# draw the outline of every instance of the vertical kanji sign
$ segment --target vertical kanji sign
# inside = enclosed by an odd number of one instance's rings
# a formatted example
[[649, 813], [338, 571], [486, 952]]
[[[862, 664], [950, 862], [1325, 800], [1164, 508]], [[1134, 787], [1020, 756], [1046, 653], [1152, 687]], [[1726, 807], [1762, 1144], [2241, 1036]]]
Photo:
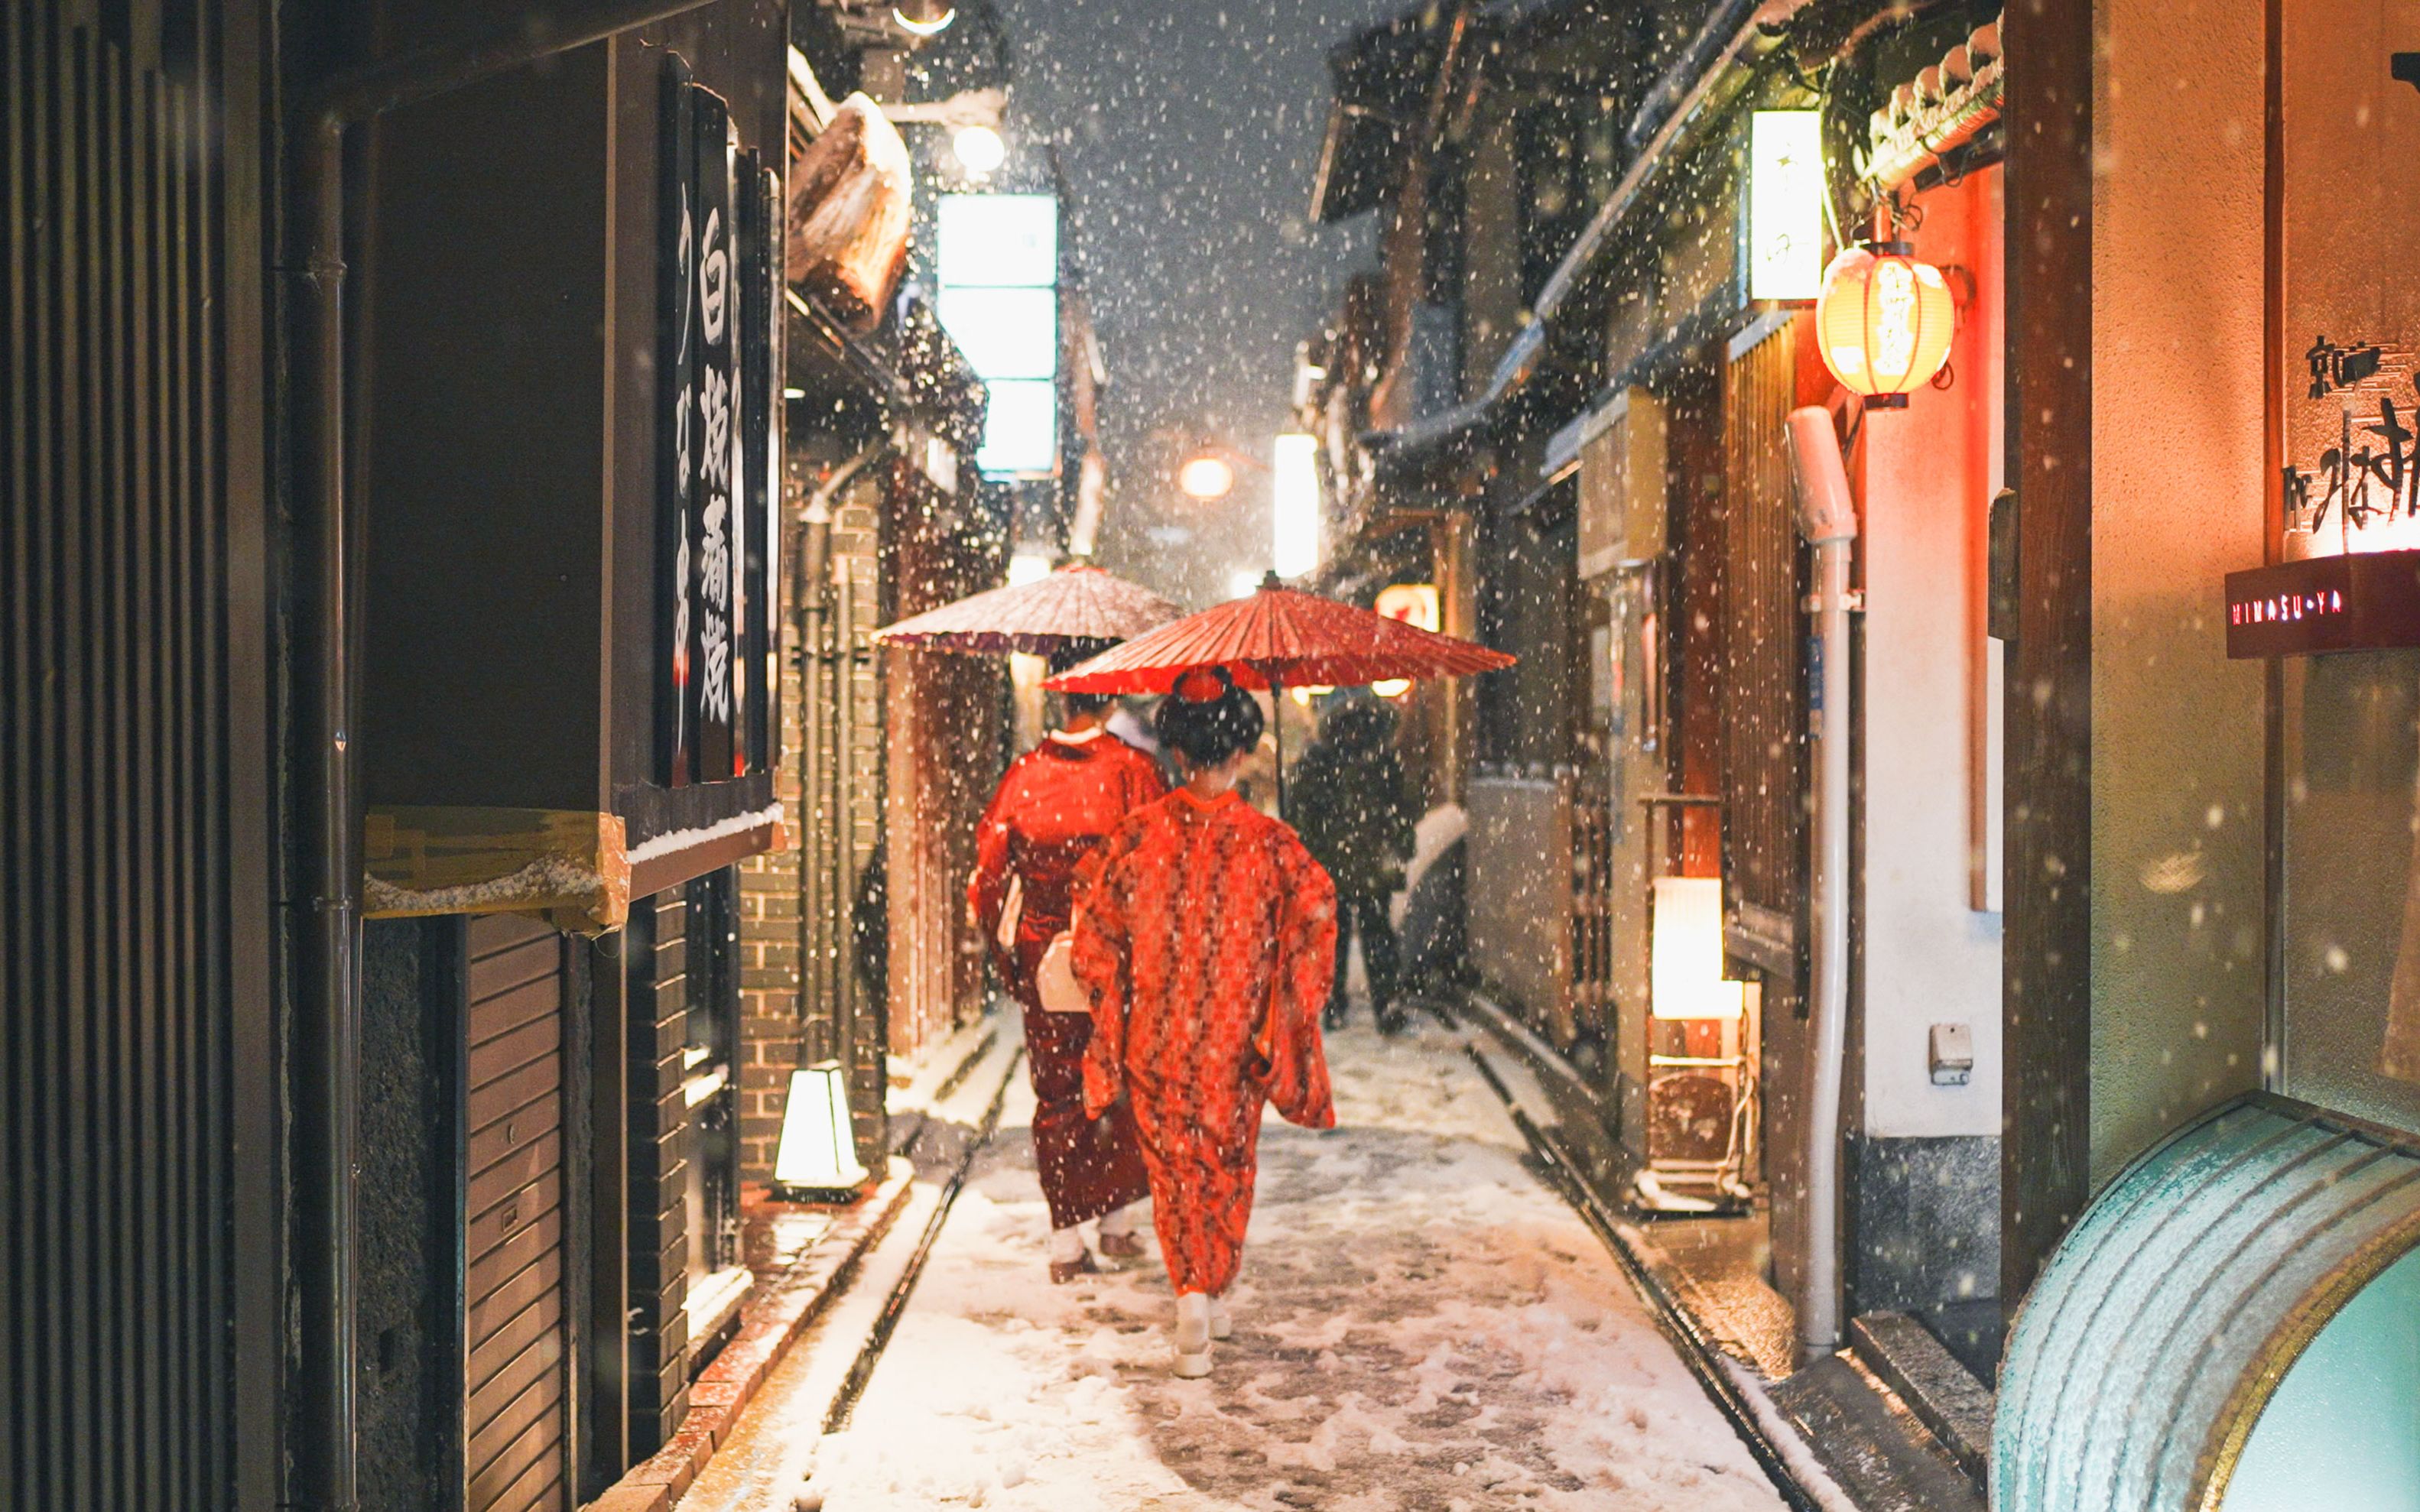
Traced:
[[659, 474], [661, 604], [658, 619], [665, 679], [659, 704], [659, 776], [668, 787], [728, 779], [751, 770], [751, 727], [762, 717], [742, 703], [766, 698], [763, 677], [747, 675], [746, 606], [764, 601], [771, 542], [750, 539], [764, 528], [762, 513], [750, 508], [769, 482], [751, 474], [767, 470], [768, 405], [744, 388], [772, 378], [759, 353], [770, 345], [770, 311], [749, 271], [763, 255], [742, 242], [766, 237], [760, 215], [743, 213], [742, 195], [761, 193], [752, 171], [744, 183], [730, 114], [722, 98], [693, 83], [684, 63], [667, 60], [662, 131], [659, 392], [663, 408]]

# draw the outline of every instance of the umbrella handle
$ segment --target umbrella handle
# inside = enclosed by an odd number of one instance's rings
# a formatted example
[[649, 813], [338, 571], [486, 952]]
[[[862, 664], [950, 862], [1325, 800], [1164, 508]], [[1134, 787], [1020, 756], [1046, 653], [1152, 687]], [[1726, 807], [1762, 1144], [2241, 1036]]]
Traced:
[[1287, 820], [1282, 705], [1284, 691], [1280, 678], [1272, 671], [1266, 677], [1272, 695], [1271, 716], [1276, 748], [1276, 786], [1277, 816], [1281, 823]]

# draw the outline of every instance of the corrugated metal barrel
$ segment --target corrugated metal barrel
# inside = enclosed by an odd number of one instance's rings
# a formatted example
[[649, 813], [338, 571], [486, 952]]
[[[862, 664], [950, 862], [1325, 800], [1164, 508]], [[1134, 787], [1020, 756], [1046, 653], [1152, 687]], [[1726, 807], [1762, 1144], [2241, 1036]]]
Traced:
[[[2363, 1289], [2420, 1243], [2420, 1141], [2271, 1094], [2251, 1094], [2208, 1114], [2136, 1161], [2099, 1196], [2047, 1266], [2015, 1321], [2002, 1375], [1991, 1472], [1997, 1512], [2217, 1512], [2262, 1412], [2304, 1351]], [[2412, 1434], [2387, 1443], [2348, 1432], [2351, 1454], [2412, 1457]]]

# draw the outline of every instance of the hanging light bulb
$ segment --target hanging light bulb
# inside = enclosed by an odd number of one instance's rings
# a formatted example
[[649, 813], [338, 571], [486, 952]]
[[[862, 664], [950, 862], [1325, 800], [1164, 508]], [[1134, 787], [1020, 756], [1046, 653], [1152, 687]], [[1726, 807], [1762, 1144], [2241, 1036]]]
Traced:
[[1002, 166], [1006, 154], [1005, 144], [999, 131], [988, 126], [977, 124], [960, 128], [952, 136], [952, 150], [959, 164], [970, 174], [978, 177], [986, 176]]
[[899, 0], [892, 11], [893, 22], [904, 30], [919, 38], [935, 36], [947, 29], [955, 19], [956, 9], [952, 0]]
[[1224, 498], [1233, 487], [1235, 478], [1233, 467], [1221, 457], [1210, 453], [1202, 453], [1187, 459], [1179, 469], [1177, 479], [1179, 488], [1190, 498], [1206, 502]]
[[1815, 315], [1823, 361], [1841, 384], [1866, 398], [1869, 408], [1905, 408], [1909, 392], [1931, 380], [1947, 361], [1955, 330], [1955, 302], [1940, 269], [1916, 259], [1906, 243], [1885, 242], [1871, 248], [1845, 248], [1828, 266]]

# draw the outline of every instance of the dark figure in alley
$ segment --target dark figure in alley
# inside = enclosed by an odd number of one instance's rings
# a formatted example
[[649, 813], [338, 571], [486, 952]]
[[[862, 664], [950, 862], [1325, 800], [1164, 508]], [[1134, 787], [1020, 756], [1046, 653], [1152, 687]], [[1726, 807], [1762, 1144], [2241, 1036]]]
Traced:
[[1359, 935], [1372, 1006], [1380, 1029], [1390, 1034], [1401, 1029], [1404, 1016], [1395, 1003], [1399, 983], [1399, 951], [1389, 910], [1390, 897], [1403, 887], [1405, 864], [1415, 853], [1418, 816], [1392, 738], [1396, 722], [1386, 706], [1367, 697], [1354, 697], [1332, 708], [1293, 773], [1289, 807], [1305, 845], [1333, 879], [1338, 893], [1338, 937], [1332, 992], [1322, 1019], [1327, 1028], [1340, 1028], [1348, 1017], [1347, 976], [1351, 941]]
[[[981, 824], [969, 903], [1021, 1010], [1036, 1109], [1032, 1121], [1036, 1167], [1051, 1216], [1049, 1264], [1054, 1284], [1098, 1272], [1079, 1226], [1097, 1218], [1100, 1251], [1116, 1261], [1143, 1257], [1135, 1208], [1148, 1191], [1129, 1113], [1123, 1103], [1094, 1119], [1083, 1106], [1082, 1062], [1092, 1030], [1089, 1004], [1069, 971], [1071, 917], [1078, 867], [1120, 821], [1160, 796], [1166, 788], [1152, 759], [1124, 743], [1107, 728], [1109, 696], [1065, 693], [1063, 724], [1009, 767]], [[1063, 671], [1099, 648], [1088, 642], [1053, 656], [1052, 671]]]
[[1335, 943], [1334, 887], [1291, 829], [1242, 802], [1234, 783], [1264, 724], [1258, 703], [1220, 667], [1187, 672], [1156, 713], [1157, 731], [1185, 784], [1120, 825], [1087, 864], [1077, 904], [1075, 970], [1092, 995], [1094, 1033], [1084, 1064], [1084, 1106], [1098, 1116], [1128, 1099], [1151, 1183], [1154, 1219], [1176, 1300], [1175, 1373], [1190, 1378], [1208, 1374], [1212, 1341], [1231, 1329], [1220, 1300], [1234, 1281], [1252, 1204], [1263, 1103], [1302, 1128], [1330, 1129], [1336, 1121], [1317, 1013], [1326, 996]]

